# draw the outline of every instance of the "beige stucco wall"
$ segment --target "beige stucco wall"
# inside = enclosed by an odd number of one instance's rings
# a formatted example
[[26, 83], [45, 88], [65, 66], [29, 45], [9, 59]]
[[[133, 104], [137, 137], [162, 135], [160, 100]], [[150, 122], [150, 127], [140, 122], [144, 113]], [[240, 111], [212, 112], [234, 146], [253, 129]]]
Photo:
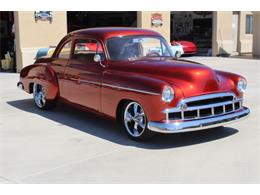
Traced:
[[57, 45], [61, 38], [67, 34], [67, 17], [66, 12], [53, 12], [53, 20], [51, 24], [49, 21], [35, 21], [34, 16], [34, 11], [28, 11], [24, 12], [14, 12], [15, 28], [16, 57], [17, 65], [17, 70], [18, 72], [24, 67], [33, 63], [38, 49], [44, 47], [53, 46]]
[[[148, 11], [142, 11], [144, 12], [139, 11], [137, 14], [137, 26], [141, 28], [151, 29], [156, 31], [163, 35], [165, 39], [169, 42], [170, 42], [170, 11], [162, 11], [158, 12]], [[152, 14], [154, 14], [157, 13], [162, 14], [163, 25], [158, 27], [152, 26], [151, 23], [151, 18]]]
[[252, 15], [252, 12], [248, 11], [242, 11], [239, 13], [239, 17], [238, 38], [238, 51], [240, 54], [245, 53], [250, 53], [252, 52], [253, 36], [252, 34], [246, 34], [246, 15]]
[[223, 11], [219, 12], [213, 12], [213, 26], [212, 45], [212, 52], [213, 56], [220, 54], [227, 53], [232, 54], [233, 52], [232, 30], [232, 14], [234, 14], [230, 11]]
[[253, 22], [253, 55], [256, 56], [260, 57], [260, 11], [256, 12], [254, 12], [253, 15], [254, 19], [253, 20], [254, 24]]

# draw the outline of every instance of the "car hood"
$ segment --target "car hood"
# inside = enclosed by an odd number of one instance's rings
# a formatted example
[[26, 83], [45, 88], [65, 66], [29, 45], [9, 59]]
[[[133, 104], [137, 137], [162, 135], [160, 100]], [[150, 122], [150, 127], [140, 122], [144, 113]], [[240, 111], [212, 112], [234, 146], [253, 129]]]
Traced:
[[189, 61], [183, 60], [167, 60], [163, 61], [150, 60], [146, 61], [138, 61], [128, 62], [128, 64], [115, 66], [122, 70], [129, 72], [129, 74], [134, 74], [137, 76], [142, 74], [142, 76], [146, 75], [147, 77], [159, 79], [163, 81], [172, 86], [181, 90], [184, 97], [188, 97], [217, 92], [221, 92], [230, 90], [233, 86], [233, 82], [231, 82], [225, 77], [219, 74], [214, 70], [204, 65]]

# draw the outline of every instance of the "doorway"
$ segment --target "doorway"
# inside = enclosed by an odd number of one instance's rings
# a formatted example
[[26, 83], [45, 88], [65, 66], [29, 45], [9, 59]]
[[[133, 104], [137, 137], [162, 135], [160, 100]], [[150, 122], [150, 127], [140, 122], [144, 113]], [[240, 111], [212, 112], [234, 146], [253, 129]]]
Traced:
[[198, 54], [196, 55], [209, 55], [210, 52], [212, 48], [212, 24], [213, 12], [209, 11], [172, 11], [171, 14], [171, 41], [189, 41], [193, 42], [197, 45], [198, 49]]
[[137, 27], [137, 12], [133, 11], [98, 11], [69, 11], [68, 13], [67, 11], [67, 16], [68, 32], [70, 32], [76, 30], [87, 28], [100, 27]]
[[[14, 23], [14, 17], [13, 12], [9, 11], [0, 11], [0, 60], [1, 60], [0, 64], [1, 66], [0, 71], [16, 72], [15, 59], [15, 42]], [[8, 62], [8, 60], [9, 59], [12, 61]]]

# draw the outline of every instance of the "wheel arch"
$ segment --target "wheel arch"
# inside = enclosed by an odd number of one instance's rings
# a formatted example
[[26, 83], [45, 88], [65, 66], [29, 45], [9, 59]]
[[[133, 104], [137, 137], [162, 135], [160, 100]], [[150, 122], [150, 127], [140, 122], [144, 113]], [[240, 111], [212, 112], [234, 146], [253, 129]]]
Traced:
[[126, 99], [121, 99], [117, 105], [116, 112], [116, 121], [117, 123], [120, 122], [122, 115], [121, 117], [121, 112], [124, 105], [128, 102], [134, 101], [136, 100]]
[[23, 84], [26, 92], [31, 93], [33, 92], [33, 87], [34, 83], [36, 83], [40, 84], [45, 87], [48, 99], [55, 99], [58, 95], [59, 97], [59, 88], [58, 79], [55, 71], [47, 64], [35, 64], [26, 67], [21, 71], [20, 76], [20, 80]]

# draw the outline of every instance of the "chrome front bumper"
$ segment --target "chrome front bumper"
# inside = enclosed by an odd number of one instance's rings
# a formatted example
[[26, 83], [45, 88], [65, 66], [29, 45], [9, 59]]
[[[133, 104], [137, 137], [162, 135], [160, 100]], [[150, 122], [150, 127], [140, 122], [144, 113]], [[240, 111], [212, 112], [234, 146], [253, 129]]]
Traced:
[[194, 131], [212, 128], [222, 126], [242, 119], [249, 115], [250, 111], [247, 107], [243, 107], [242, 108], [234, 112], [227, 114], [219, 116], [214, 116], [207, 118], [201, 119], [197, 119], [181, 121], [175, 121], [155, 122], [149, 122], [148, 124], [148, 128], [152, 131], [163, 133], [178, 133], [183, 132]]

